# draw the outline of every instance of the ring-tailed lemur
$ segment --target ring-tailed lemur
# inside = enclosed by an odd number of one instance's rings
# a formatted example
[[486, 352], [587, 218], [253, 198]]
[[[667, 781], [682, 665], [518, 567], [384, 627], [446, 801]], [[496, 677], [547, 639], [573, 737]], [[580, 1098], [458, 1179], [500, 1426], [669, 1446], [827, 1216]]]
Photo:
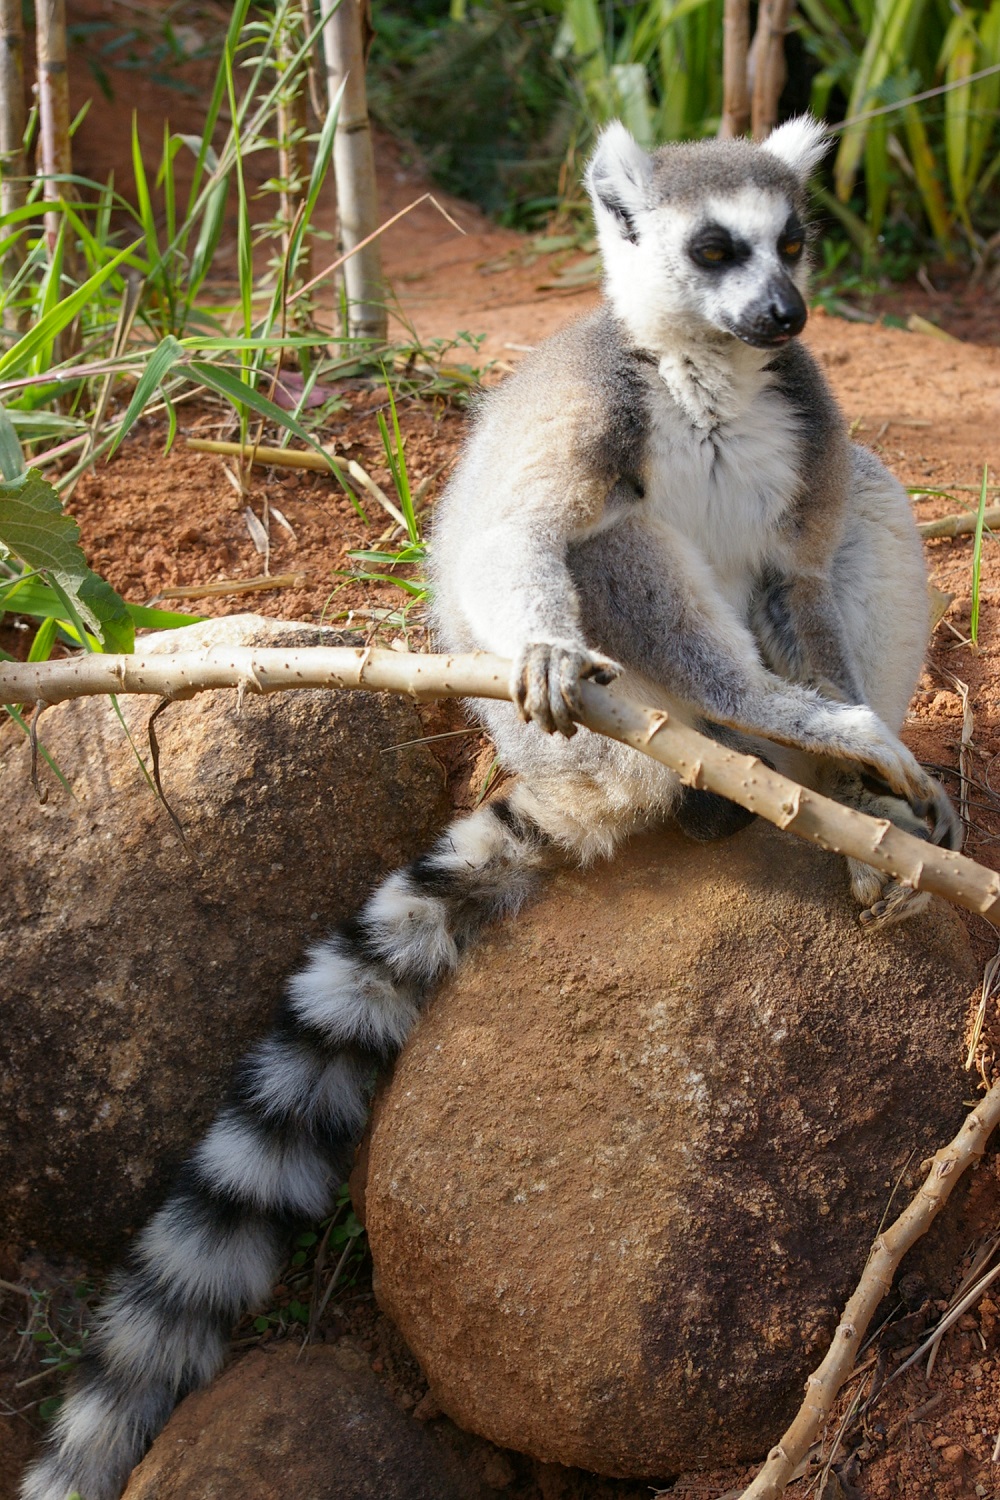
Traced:
[[[814, 361], [794, 340], [806, 321], [805, 180], [823, 149], [822, 127], [804, 117], [779, 128], [762, 146], [736, 141], [671, 146], [646, 155], [618, 123], [604, 131], [587, 174], [604, 257], [607, 296], [601, 308], [542, 346], [486, 401], [436, 517], [432, 554], [436, 633], [445, 649], [483, 648], [513, 657], [516, 704], [478, 704], [505, 767], [520, 774], [511, 793], [452, 825], [430, 853], [388, 878], [353, 920], [315, 947], [291, 982], [273, 1030], [243, 1059], [223, 1110], [184, 1168], [176, 1192], [141, 1235], [99, 1322], [47, 1454], [25, 1481], [24, 1500], [112, 1500], [179, 1397], [218, 1370], [233, 1320], [267, 1296], [294, 1225], [324, 1216], [365, 1118], [371, 1078], [402, 1046], [427, 992], [484, 922], [517, 909], [550, 858], [606, 855], [629, 830], [673, 816], [696, 837], [734, 830], [747, 816], [718, 797], [680, 789], [677, 776], [635, 751], [573, 727], [577, 683], [592, 676], [648, 705], [662, 701], [724, 741], [755, 745], [772, 762], [842, 799], [956, 846], [959, 827], [947, 798], [897, 739], [927, 641], [927, 609], [922, 555], [904, 491], [872, 455], [854, 446]], [[874, 923], [908, 914], [908, 894], [854, 862], [850, 882]]]

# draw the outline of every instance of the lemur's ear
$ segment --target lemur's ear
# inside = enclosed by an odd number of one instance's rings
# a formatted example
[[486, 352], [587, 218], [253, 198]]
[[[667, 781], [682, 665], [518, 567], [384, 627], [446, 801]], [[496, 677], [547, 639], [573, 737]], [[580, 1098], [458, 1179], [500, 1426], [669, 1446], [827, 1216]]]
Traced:
[[825, 126], [810, 115], [801, 115], [789, 120], [774, 130], [762, 144], [762, 149], [777, 157], [804, 180], [808, 178], [829, 147], [829, 139]]
[[652, 166], [650, 158], [620, 121], [613, 121], [602, 131], [586, 174], [586, 182], [599, 223], [603, 213], [611, 215], [622, 237], [637, 244], [636, 214], [649, 206], [649, 188]]

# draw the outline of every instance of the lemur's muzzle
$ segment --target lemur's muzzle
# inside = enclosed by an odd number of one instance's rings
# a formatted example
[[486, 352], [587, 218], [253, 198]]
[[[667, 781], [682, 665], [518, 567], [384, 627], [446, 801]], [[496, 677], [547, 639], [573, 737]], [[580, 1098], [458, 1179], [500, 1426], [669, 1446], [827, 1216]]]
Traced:
[[801, 332], [807, 320], [807, 307], [798, 289], [787, 276], [770, 283], [761, 297], [748, 304], [739, 320], [732, 325], [731, 331], [744, 342], [756, 347], [771, 347], [783, 344]]

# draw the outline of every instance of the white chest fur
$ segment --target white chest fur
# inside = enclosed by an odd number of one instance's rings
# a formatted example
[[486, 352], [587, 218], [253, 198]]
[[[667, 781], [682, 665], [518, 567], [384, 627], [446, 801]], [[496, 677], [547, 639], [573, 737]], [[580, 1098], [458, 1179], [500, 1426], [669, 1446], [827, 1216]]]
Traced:
[[799, 436], [796, 417], [766, 371], [746, 369], [724, 385], [713, 382], [713, 386], [664, 360], [651, 396], [650, 427], [645, 476], [646, 502], [650, 516], [680, 531], [697, 549], [718, 577], [721, 589], [736, 602], [764, 561], [777, 550], [778, 528], [798, 490]]

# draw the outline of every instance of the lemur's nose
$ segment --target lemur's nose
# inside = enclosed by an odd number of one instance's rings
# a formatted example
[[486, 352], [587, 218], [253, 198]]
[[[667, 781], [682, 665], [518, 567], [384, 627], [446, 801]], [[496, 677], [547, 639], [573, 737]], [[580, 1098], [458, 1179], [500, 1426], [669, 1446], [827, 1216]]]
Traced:
[[769, 310], [769, 314], [775, 329], [783, 334], [794, 335], [802, 331], [807, 318], [807, 311], [803, 298], [795, 286], [790, 283], [786, 286], [777, 288], [772, 294]]

